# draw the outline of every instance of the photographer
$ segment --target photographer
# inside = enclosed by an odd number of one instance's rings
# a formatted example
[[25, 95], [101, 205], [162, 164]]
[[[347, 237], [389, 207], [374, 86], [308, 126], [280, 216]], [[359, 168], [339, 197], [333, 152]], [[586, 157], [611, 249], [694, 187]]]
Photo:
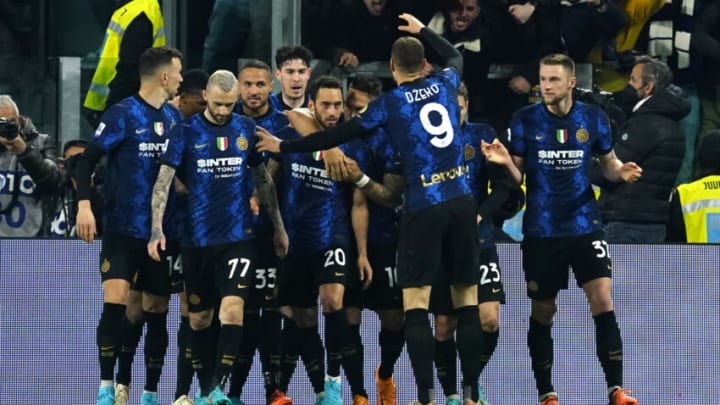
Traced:
[[0, 237], [38, 237], [43, 227], [44, 212], [47, 198], [60, 190], [63, 184], [63, 177], [60, 170], [55, 163], [56, 151], [52, 141], [47, 134], [39, 134], [29, 118], [20, 116], [17, 106], [9, 95], [0, 95]]

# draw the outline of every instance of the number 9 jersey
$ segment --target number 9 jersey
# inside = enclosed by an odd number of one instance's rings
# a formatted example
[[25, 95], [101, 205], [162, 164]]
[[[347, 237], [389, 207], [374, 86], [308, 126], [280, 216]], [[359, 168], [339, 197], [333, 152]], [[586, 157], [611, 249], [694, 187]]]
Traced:
[[397, 88], [372, 101], [360, 116], [360, 125], [369, 130], [382, 127], [387, 134], [400, 157], [404, 176], [404, 204], [403, 209], [407, 212], [415, 212], [471, 193], [468, 178], [468, 168], [464, 161], [463, 144], [461, 137], [460, 112], [457, 93], [460, 77], [454, 69], [448, 68], [426, 78], [403, 83]]

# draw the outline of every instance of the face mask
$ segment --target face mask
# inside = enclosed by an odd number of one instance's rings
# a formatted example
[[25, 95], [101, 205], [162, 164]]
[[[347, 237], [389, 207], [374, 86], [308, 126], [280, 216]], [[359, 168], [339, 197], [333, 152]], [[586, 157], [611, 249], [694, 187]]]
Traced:
[[614, 99], [616, 104], [627, 114], [631, 113], [633, 108], [640, 100], [640, 98], [637, 93], [637, 90], [628, 83], [623, 90], [614, 94]]

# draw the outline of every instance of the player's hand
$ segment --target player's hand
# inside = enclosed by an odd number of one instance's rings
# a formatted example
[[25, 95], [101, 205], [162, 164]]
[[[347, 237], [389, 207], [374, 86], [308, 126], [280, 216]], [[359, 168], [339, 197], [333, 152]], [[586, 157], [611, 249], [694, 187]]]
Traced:
[[345, 167], [347, 174], [343, 181], [354, 183], [358, 181], [364, 174], [358, 165], [356, 161], [351, 158], [347, 157], [345, 159]]
[[371, 266], [368, 258], [366, 254], [358, 255], [358, 266], [359, 278], [362, 283], [363, 290], [366, 290], [370, 285], [372, 281], [373, 277], [373, 270]]
[[488, 143], [483, 140], [481, 142], [481, 149], [487, 161], [500, 165], [508, 165], [512, 163], [512, 160], [509, 153], [503, 144], [496, 138], [495, 138], [492, 143]]
[[338, 66], [343, 67], [356, 68], [359, 64], [359, 60], [356, 55], [351, 52], [347, 51], [340, 56], [338, 63]]
[[508, 11], [517, 23], [522, 25], [526, 23], [530, 18], [535, 10], [535, 6], [531, 2], [527, 2], [523, 4], [514, 4], [508, 7]]
[[273, 153], [280, 153], [280, 146], [281, 140], [273, 135], [265, 129], [259, 126], [256, 126], [256, 132], [255, 134], [259, 139], [256, 144], [256, 149], [261, 152], [267, 151]]
[[323, 159], [328, 176], [335, 181], [343, 181], [347, 176], [347, 170], [345, 166], [345, 160], [346, 156], [339, 147], [333, 148], [323, 152]]
[[287, 254], [289, 246], [289, 240], [287, 235], [284, 229], [280, 229], [275, 231], [274, 236], [274, 242], [275, 252], [276, 256], [280, 258], [284, 258]]
[[419, 34], [422, 29], [426, 26], [415, 17], [408, 13], [399, 14], [399, 18], [407, 22], [407, 25], [402, 25], [398, 26], [399, 31], [407, 32], [411, 34]]
[[93, 213], [91, 209], [89, 200], [82, 200], [78, 202], [78, 212], [76, 218], [76, 228], [78, 237], [84, 241], [90, 243], [92, 243], [96, 234], [96, 221]]
[[161, 228], [153, 228], [151, 233], [151, 237], [147, 245], [148, 254], [154, 261], [159, 262], [161, 261], [158, 246], [160, 247], [160, 250], [165, 251], [166, 245], [166, 239]]
[[629, 183], [633, 183], [637, 181], [642, 175], [643, 171], [641, 167], [634, 162], [626, 162], [620, 169], [620, 175], [623, 181]]

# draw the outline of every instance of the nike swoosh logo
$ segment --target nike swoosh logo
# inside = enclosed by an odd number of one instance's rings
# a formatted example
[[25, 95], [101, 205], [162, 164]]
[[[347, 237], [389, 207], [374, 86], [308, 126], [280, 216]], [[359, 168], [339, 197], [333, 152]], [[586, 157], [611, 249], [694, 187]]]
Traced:
[[171, 282], [171, 284], [173, 287], [176, 286], [180, 285], [184, 282], [180, 281], [175, 281]]
[[334, 275], [340, 277], [340, 276], [344, 276], [344, 273], [335, 272]]
[[246, 285], [238, 284], [237, 287], [239, 289], [244, 289], [248, 287]]
[[198, 144], [194, 145], [195, 149], [200, 149], [205, 147], [209, 144], [206, 143], [204, 144]]
[[114, 349], [115, 346], [101, 346], [100, 349], [102, 351], [104, 351]]
[[492, 293], [494, 294], [499, 292], [502, 290], [500, 289], [492, 289]]
[[136, 129], [135, 132], [137, 134], [141, 134], [147, 131], [147, 128], [142, 128], [144, 129]]

